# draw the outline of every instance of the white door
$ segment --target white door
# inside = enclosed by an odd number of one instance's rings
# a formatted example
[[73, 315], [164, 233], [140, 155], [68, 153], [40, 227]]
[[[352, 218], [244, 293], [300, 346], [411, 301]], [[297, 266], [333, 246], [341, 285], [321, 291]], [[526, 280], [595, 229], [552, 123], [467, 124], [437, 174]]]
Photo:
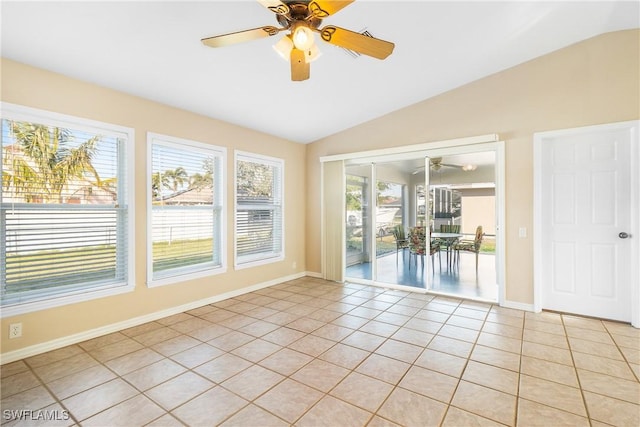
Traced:
[[633, 240], [639, 236], [632, 236], [632, 211], [638, 192], [637, 184], [631, 178], [632, 153], [636, 153], [637, 136], [633, 128], [610, 125], [598, 126], [536, 135], [536, 208], [539, 243], [536, 250], [540, 292], [541, 308], [623, 321], [631, 321], [633, 288], [638, 286], [632, 266]]

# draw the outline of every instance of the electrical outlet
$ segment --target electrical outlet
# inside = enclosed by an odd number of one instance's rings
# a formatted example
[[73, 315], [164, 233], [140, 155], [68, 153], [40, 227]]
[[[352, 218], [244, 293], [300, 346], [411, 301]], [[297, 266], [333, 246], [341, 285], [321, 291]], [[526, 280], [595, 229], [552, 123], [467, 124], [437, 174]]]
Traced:
[[22, 336], [22, 323], [16, 323], [14, 324], [10, 324], [9, 327], [9, 339], [17, 338]]

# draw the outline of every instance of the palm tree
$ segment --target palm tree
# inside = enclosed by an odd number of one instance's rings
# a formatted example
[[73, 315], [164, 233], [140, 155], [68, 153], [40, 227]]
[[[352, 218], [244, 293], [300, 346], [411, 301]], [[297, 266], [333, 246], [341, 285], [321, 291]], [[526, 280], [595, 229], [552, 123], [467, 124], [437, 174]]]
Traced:
[[41, 200], [45, 203], [60, 203], [64, 200], [62, 194], [65, 188], [73, 178], [86, 179], [88, 174], [94, 177], [96, 186], [101, 186], [99, 175], [91, 163], [101, 136], [95, 136], [74, 148], [70, 147], [73, 136], [69, 130], [26, 122], [11, 121], [8, 126], [16, 141], [15, 146], [4, 147], [4, 162], [11, 167], [3, 170], [3, 186], [8, 187], [12, 185], [15, 193], [20, 195], [28, 201]]
[[187, 171], [182, 167], [178, 167], [173, 170], [167, 170], [164, 174], [168, 179], [171, 184], [166, 186], [174, 192], [177, 192], [180, 187], [189, 182], [189, 177]]

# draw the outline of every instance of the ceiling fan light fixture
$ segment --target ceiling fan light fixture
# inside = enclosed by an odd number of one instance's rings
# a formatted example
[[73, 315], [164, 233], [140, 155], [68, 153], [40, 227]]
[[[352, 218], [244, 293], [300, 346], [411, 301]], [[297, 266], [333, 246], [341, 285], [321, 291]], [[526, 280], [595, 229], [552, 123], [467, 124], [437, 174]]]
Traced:
[[312, 30], [308, 27], [306, 23], [301, 21], [297, 21], [293, 26], [292, 31], [292, 35], [293, 43], [296, 48], [300, 50], [306, 51], [310, 49], [314, 44], [314, 36]]
[[477, 165], [471, 164], [466, 164], [462, 166], [462, 170], [466, 172], [471, 171], [473, 171], [477, 169]]
[[286, 35], [280, 39], [277, 43], [273, 45], [273, 48], [278, 54], [283, 59], [288, 62], [290, 59], [290, 53], [294, 45], [291, 39], [291, 35]]

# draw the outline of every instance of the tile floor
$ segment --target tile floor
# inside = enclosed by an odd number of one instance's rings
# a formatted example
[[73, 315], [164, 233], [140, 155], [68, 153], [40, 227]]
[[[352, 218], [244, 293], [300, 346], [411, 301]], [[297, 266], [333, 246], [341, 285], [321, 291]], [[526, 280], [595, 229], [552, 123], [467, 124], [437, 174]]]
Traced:
[[[503, 425], [640, 426], [640, 331], [628, 325], [552, 313], [534, 314], [476, 302], [349, 284], [342, 285], [311, 278], [302, 278], [6, 365], [1, 368], [2, 425], [165, 426], [181, 425], [266, 426], [428, 426]], [[11, 418], [22, 413], [11, 411], [32, 410], [17, 420]], [[39, 421], [38, 416], [58, 419]]]

